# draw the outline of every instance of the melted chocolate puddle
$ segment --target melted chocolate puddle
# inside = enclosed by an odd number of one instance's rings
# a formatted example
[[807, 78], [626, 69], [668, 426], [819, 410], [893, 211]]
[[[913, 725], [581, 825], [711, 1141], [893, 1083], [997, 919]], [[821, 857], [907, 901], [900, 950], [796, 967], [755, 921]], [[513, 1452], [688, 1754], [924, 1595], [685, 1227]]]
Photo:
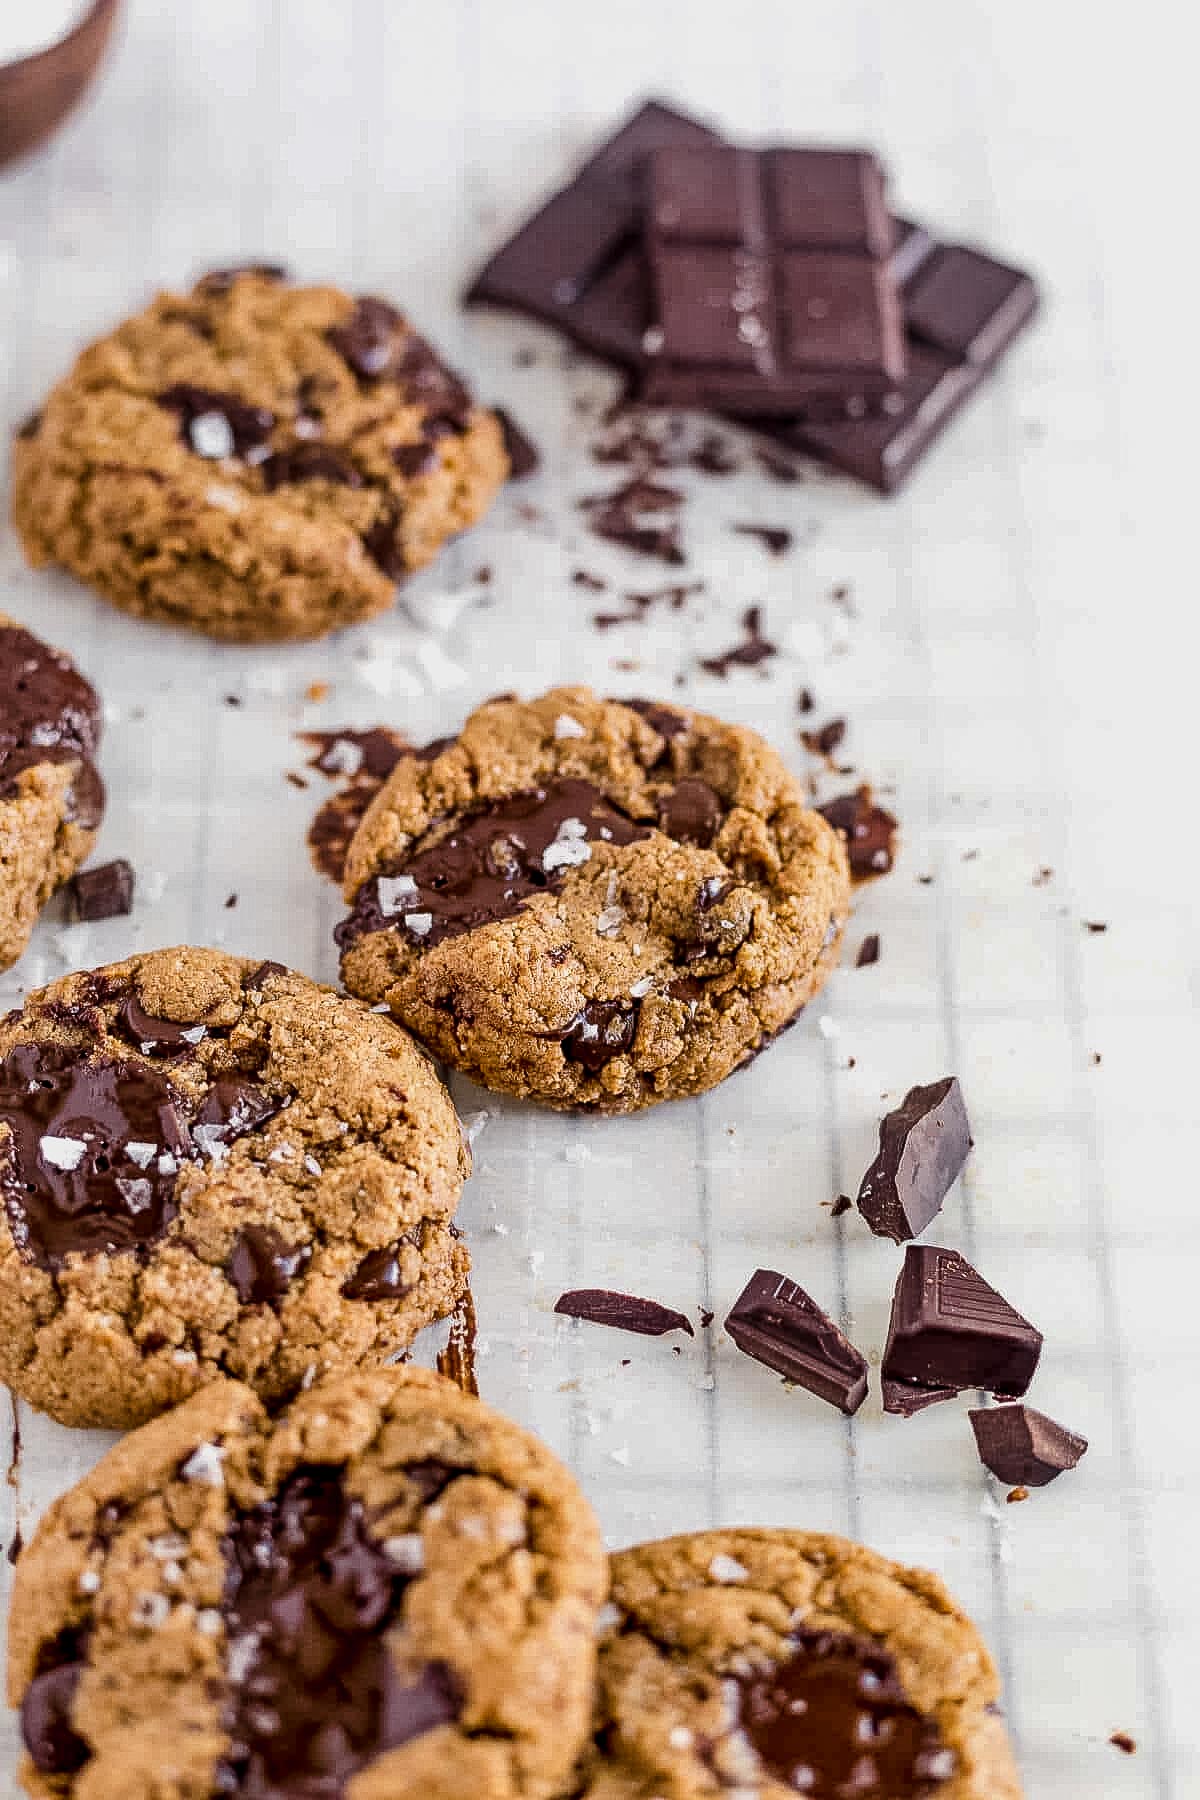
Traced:
[[475, 1368], [477, 1323], [475, 1307], [472, 1292], [468, 1288], [450, 1318], [448, 1339], [445, 1348], [437, 1353], [436, 1362], [438, 1372], [455, 1383], [463, 1392], [478, 1397], [479, 1391]]

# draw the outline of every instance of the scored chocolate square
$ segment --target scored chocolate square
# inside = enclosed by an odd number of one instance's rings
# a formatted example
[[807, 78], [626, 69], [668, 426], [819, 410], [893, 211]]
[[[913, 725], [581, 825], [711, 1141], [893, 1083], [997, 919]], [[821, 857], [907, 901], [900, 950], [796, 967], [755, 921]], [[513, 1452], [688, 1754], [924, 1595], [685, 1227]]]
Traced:
[[904, 336], [897, 285], [887, 262], [893, 238], [880, 164], [866, 152], [787, 149], [756, 151], [717, 145], [690, 145], [658, 150], [647, 156], [646, 237], [655, 317], [643, 337], [643, 397], [651, 402], [734, 407], [756, 415], [855, 410], [879, 404], [905, 375]]

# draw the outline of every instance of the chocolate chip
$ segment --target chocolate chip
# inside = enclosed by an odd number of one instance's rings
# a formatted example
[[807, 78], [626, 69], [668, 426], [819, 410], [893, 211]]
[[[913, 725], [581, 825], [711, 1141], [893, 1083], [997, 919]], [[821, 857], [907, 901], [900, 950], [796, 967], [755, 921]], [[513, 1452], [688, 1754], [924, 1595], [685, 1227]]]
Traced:
[[157, 395], [157, 403], [178, 416], [182, 435], [191, 448], [199, 455], [215, 459], [235, 455], [246, 459], [263, 448], [275, 423], [274, 414], [268, 409], [252, 405], [235, 395], [181, 382]]
[[540, 453], [535, 443], [522, 429], [507, 410], [496, 406], [493, 410], [501, 428], [504, 448], [510, 464], [510, 479], [519, 480], [526, 478], [540, 468], [541, 458]]
[[34, 411], [18, 425], [14, 434], [17, 439], [23, 441], [29, 441], [36, 437], [41, 425], [43, 416], [42, 411]]
[[881, 941], [878, 933], [870, 933], [863, 940], [856, 955], [855, 966], [859, 968], [870, 966], [875, 964], [879, 961], [881, 949]]
[[281, 484], [296, 484], [318, 479], [355, 489], [364, 486], [364, 478], [348, 454], [334, 447], [315, 442], [301, 442], [286, 449], [277, 451], [262, 461], [259, 467], [267, 492], [274, 492]]
[[900, 1107], [885, 1115], [879, 1126], [879, 1152], [862, 1180], [857, 1206], [873, 1232], [899, 1243], [920, 1235], [939, 1212], [947, 1193], [961, 1172], [972, 1144], [966, 1111], [957, 1079], [950, 1077], [928, 1086], [911, 1088]]
[[557, 1314], [648, 1336], [658, 1337], [673, 1330], [683, 1330], [690, 1336], [694, 1335], [693, 1327], [685, 1314], [655, 1301], [608, 1290], [583, 1289], [564, 1292], [557, 1301], [554, 1310]]
[[772, 658], [778, 653], [777, 646], [763, 635], [761, 630], [762, 614], [760, 606], [751, 606], [742, 616], [743, 640], [722, 653], [700, 660], [700, 665], [706, 672], [724, 679], [733, 667], [754, 667]]
[[776, 556], [785, 553], [793, 544], [793, 533], [789, 529], [758, 524], [740, 523], [732, 526], [734, 532], [757, 539], [762, 543], [769, 553]]
[[1087, 1440], [1032, 1408], [1022, 1404], [1011, 1404], [988, 1409], [975, 1409], [968, 1412], [981, 1461], [1001, 1481], [1027, 1487], [1042, 1487], [1076, 1466], [1088, 1448]]
[[340, 1292], [348, 1299], [366, 1301], [397, 1300], [412, 1290], [414, 1283], [404, 1281], [402, 1272], [401, 1245], [397, 1244], [370, 1252], [364, 1256], [353, 1272], [342, 1285]]
[[617, 1058], [627, 1054], [635, 1041], [641, 1004], [610, 1000], [591, 1000], [583, 1007], [559, 1035], [565, 1057], [595, 1073]]
[[339, 1469], [300, 1467], [272, 1499], [234, 1519], [222, 1544], [227, 1572], [221, 1607], [227, 1642], [243, 1648], [236, 1679], [229, 1681], [224, 1723], [228, 1737], [214, 1791], [241, 1794], [342, 1794], [352, 1776], [382, 1754], [459, 1717], [463, 1687], [447, 1664], [435, 1660], [403, 1675], [387, 1634], [398, 1621], [410, 1577], [369, 1533], [363, 1501], [346, 1493]]
[[788, 1278], [774, 1271], [760, 1269], [753, 1275], [724, 1322], [726, 1330], [737, 1346], [746, 1354], [849, 1415], [856, 1412], [865, 1398], [868, 1384], [866, 1360], [810, 1296]]
[[687, 715], [662, 704], [646, 699], [636, 697], [624, 699], [619, 703], [638, 713], [667, 744], [691, 731], [691, 724]]
[[309, 1245], [290, 1246], [272, 1227], [252, 1225], [245, 1227], [233, 1246], [225, 1269], [242, 1305], [270, 1303], [282, 1298], [293, 1280], [311, 1260], [312, 1251]]
[[844, 836], [852, 875], [858, 880], [889, 872], [894, 860], [895, 837], [899, 823], [889, 812], [873, 803], [870, 787], [861, 786], [855, 792], [838, 797], [816, 808]]
[[75, 1701], [84, 1666], [80, 1633], [68, 1632], [42, 1653], [45, 1666], [33, 1677], [21, 1701], [20, 1716], [22, 1741], [38, 1773], [54, 1776], [72, 1775], [81, 1769], [92, 1755], [88, 1744], [74, 1730], [71, 1722]]
[[71, 912], [78, 922], [94, 922], [129, 914], [132, 910], [135, 880], [132, 866], [126, 859], [117, 859], [110, 862], [77, 872], [68, 884]]
[[65, 655], [46, 646], [20, 626], [0, 623], [0, 802], [15, 795], [22, 772], [42, 764], [74, 762], [79, 766], [67, 801], [70, 819], [84, 829], [95, 829], [104, 811], [104, 788], [93, 758], [101, 737], [101, 710], [97, 694]]
[[[846, 1633], [802, 1627], [792, 1636], [788, 1658], [765, 1668], [754, 1666], [725, 1680], [736, 1695], [736, 1724], [768, 1772], [784, 1787], [816, 1796], [854, 1796], [856, 1800], [926, 1800], [959, 1770], [957, 1755], [945, 1745], [935, 1718], [921, 1714], [908, 1699], [891, 1656], [875, 1642]], [[716, 1763], [720, 1740], [710, 1754]]]
[[248, 274], [273, 282], [286, 282], [289, 278], [289, 270], [282, 264], [263, 262], [251, 262], [209, 270], [195, 282], [194, 292], [205, 297], [218, 297], [227, 293], [238, 277]]
[[909, 1244], [894, 1295], [890, 1326], [881, 1369], [885, 1411], [908, 1415], [968, 1388], [982, 1388], [1001, 1398], [1017, 1398], [1027, 1390], [1041, 1354], [1042, 1334], [1026, 1320], [957, 1253], [942, 1248]]
[[702, 473], [722, 477], [735, 473], [740, 467], [740, 460], [730, 442], [716, 433], [708, 432], [703, 435], [699, 444], [687, 457], [688, 464]]
[[720, 796], [705, 782], [693, 777], [685, 777], [658, 800], [658, 821], [661, 830], [677, 842], [708, 847], [716, 836], [724, 819], [724, 807]]
[[493, 802], [463, 816], [449, 835], [423, 849], [420, 841], [404, 863], [371, 878], [359, 892], [352, 914], [338, 926], [334, 937], [343, 950], [365, 933], [387, 929], [400, 931], [414, 947], [428, 948], [447, 938], [517, 912], [535, 894], [559, 888], [568, 870], [589, 860], [593, 841], [622, 845], [647, 837], [648, 829], [633, 822], [588, 781], [566, 780]]

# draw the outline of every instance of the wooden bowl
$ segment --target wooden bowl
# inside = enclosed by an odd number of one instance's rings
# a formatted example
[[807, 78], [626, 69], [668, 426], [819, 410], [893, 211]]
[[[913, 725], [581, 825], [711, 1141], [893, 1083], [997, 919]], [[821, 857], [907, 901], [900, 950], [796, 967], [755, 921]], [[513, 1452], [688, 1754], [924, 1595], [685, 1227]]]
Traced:
[[119, 0], [95, 0], [67, 36], [34, 54], [0, 65], [0, 169], [47, 139], [61, 124], [86, 91], [98, 69], [118, 11]]

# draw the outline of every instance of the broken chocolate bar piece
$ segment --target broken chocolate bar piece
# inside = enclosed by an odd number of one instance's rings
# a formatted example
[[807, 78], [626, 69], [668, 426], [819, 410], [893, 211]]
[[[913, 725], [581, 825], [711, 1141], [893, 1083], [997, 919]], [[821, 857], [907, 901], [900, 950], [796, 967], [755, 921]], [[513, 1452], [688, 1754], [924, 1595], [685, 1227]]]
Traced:
[[774, 1271], [761, 1269], [756, 1271], [725, 1320], [725, 1328], [739, 1350], [851, 1416], [858, 1410], [867, 1394], [867, 1361], [809, 1295], [788, 1278]]
[[969, 1411], [981, 1462], [1002, 1482], [1022, 1487], [1041, 1487], [1077, 1465], [1089, 1446], [1087, 1440], [1023, 1403]]
[[[589, 347], [588, 338], [585, 321], [580, 335], [579, 311], [602, 283], [606, 287], [622, 265], [636, 274], [644, 307], [644, 269], [639, 243], [641, 211], [640, 165], [647, 154], [663, 146], [716, 141], [707, 126], [653, 100], [642, 106], [605, 141], [565, 187], [551, 197], [484, 266], [465, 296], [467, 303], [489, 303], [511, 308], [568, 332]], [[623, 326], [630, 355], [640, 356], [641, 323]], [[611, 308], [611, 301], [596, 314], [602, 322]]]
[[879, 1126], [879, 1152], [862, 1180], [857, 1205], [872, 1231], [897, 1243], [919, 1236], [941, 1209], [945, 1196], [963, 1168], [972, 1143], [964, 1102], [957, 1079], [952, 1076], [929, 1086], [912, 1087], [900, 1107], [885, 1115]]
[[881, 403], [907, 373], [899, 293], [888, 266], [892, 229], [885, 202], [883, 168], [866, 152], [792, 148], [753, 150], [702, 144], [659, 149], [647, 157], [646, 240], [655, 315], [643, 337], [642, 398], [652, 403], [726, 407], [755, 415], [866, 410]]
[[77, 872], [68, 884], [69, 903], [74, 919], [80, 922], [94, 922], [129, 914], [132, 910], [135, 881], [133, 868], [125, 858], [116, 860]]
[[1024, 1318], [957, 1253], [943, 1248], [909, 1244], [894, 1295], [889, 1333], [881, 1368], [884, 1410], [908, 1416], [926, 1406], [970, 1388], [983, 1389], [1000, 1398], [1018, 1398], [1026, 1392], [1041, 1354], [1042, 1334]]
[[859, 882], [878, 875], [887, 873], [893, 868], [898, 821], [885, 809], [874, 804], [870, 787], [864, 786], [821, 805], [817, 809], [828, 822], [844, 835], [852, 878]]
[[683, 1330], [690, 1336], [694, 1335], [693, 1327], [685, 1314], [655, 1301], [608, 1290], [573, 1290], [561, 1294], [553, 1310], [558, 1314], [649, 1336], [660, 1336], [672, 1330]]

